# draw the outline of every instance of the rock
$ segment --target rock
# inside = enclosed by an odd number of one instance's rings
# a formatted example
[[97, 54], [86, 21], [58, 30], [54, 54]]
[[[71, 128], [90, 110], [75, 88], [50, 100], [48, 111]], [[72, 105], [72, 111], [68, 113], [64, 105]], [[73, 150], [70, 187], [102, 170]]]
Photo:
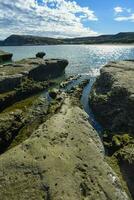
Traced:
[[104, 159], [103, 150], [103, 146], [96, 131], [91, 126], [88, 121], [88, 115], [77, 106], [73, 105], [70, 98], [66, 97], [62, 106], [57, 114], [55, 114], [44, 123], [32, 134], [30, 138], [15, 148], [11, 149], [0, 157], [0, 195], [1, 199], [13, 200], [24, 199], [52, 199], [57, 200], [61, 199], [70, 200], [94, 199], [105, 200], [109, 199], [116, 200], [128, 200], [129, 198], [122, 187], [119, 180], [116, 175], [106, 162]]
[[95, 115], [98, 120], [103, 126], [107, 133], [107, 135], [104, 135], [104, 143], [110, 156], [116, 156], [122, 175], [126, 182], [128, 187], [133, 199], [134, 197], [134, 177], [133, 173], [134, 169], [134, 156], [133, 152], [134, 144], [134, 97], [133, 99], [134, 93], [134, 61], [121, 61], [119, 62], [112, 62], [102, 68], [100, 76], [97, 79], [92, 89], [90, 97], [90, 103]]
[[105, 129], [110, 131], [111, 132], [115, 132], [134, 133], [134, 100], [133, 96], [134, 92], [134, 62], [130, 61], [122, 61], [120, 62], [112, 62], [102, 68], [101, 73], [101, 74], [96, 81], [93, 87], [90, 97], [90, 103], [98, 121], [102, 124]]
[[0, 93], [2, 93], [10, 91], [14, 89], [20, 85], [24, 76], [23, 74], [14, 74], [16, 75], [5, 76], [7, 75], [2, 75], [0, 78]]
[[23, 123], [22, 120], [22, 114], [21, 110], [15, 110], [14, 112], [4, 113], [0, 115], [0, 153], [2, 153], [8, 146], [12, 140], [17, 134]]
[[120, 171], [122, 172], [123, 177], [127, 184], [130, 192], [132, 196], [132, 199], [134, 199], [134, 172], [133, 174], [134, 170], [134, 143], [130, 142], [129, 144], [123, 147], [118, 151], [115, 153], [117, 154], [115, 154], [118, 161], [120, 167]]
[[42, 58], [47, 54], [43, 52], [39, 52], [36, 54], [36, 58]]
[[[35, 67], [29, 71], [29, 78], [31, 78], [35, 80], [35, 81], [39, 81], [48, 80], [52, 78], [55, 78], [63, 74], [67, 65], [68, 65], [68, 61], [63, 59], [62, 60], [60, 59], [54, 59], [44, 60], [42, 59], [40, 63], [41, 64], [37, 64], [39, 65]], [[29, 64], [36, 61], [32, 60], [34, 61], [31, 60]]]
[[60, 90], [54, 89], [53, 89], [49, 91], [49, 96], [53, 99], [55, 99], [56, 98], [59, 91]]
[[38, 58], [32, 58], [30, 59], [25, 59], [18, 62], [14, 62], [10, 64], [4, 65], [1, 66], [0, 75], [0, 93], [7, 92], [12, 90], [19, 86], [23, 79], [28, 78], [28, 79], [32, 79], [35, 81], [43, 81], [48, 80], [52, 78], [55, 78], [63, 74], [66, 66], [68, 65], [68, 61], [66, 60], [54, 59], [46, 60]]
[[5, 52], [0, 50], [0, 63], [5, 62], [11, 61], [13, 54]]

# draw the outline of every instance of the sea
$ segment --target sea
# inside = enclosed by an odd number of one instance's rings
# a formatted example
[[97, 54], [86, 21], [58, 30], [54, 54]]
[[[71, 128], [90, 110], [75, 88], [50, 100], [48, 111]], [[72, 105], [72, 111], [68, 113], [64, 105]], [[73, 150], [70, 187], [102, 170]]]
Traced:
[[78, 74], [85, 75], [95, 76], [99, 75], [100, 68], [108, 62], [111, 61], [123, 60], [128, 59], [134, 59], [134, 45], [50, 45], [48, 46], [12, 46], [0, 47], [0, 49], [9, 52], [13, 53], [13, 60], [18, 60], [29, 57], [34, 57], [37, 52], [42, 51], [46, 52], [46, 58], [63, 58], [68, 60], [69, 61], [69, 65], [66, 69], [66, 74], [69, 75], [74, 75]]
[[10, 46], [0, 47], [0, 49], [9, 52], [13, 53], [13, 60], [16, 61], [21, 59], [30, 57], [34, 57], [36, 53], [42, 51], [46, 53], [46, 58], [56, 58], [67, 59], [69, 62], [69, 64], [65, 71], [65, 76], [68, 77], [74, 75], [74, 76], [79, 75], [84, 79], [90, 79], [89, 84], [84, 88], [83, 93], [81, 100], [83, 107], [89, 116], [89, 119], [92, 124], [97, 131], [101, 133], [102, 129], [98, 122], [96, 121], [91, 109], [89, 105], [89, 94], [91, 90], [91, 88], [96, 78], [100, 73], [100, 69], [106, 64], [110, 61], [117, 61], [129, 59], [134, 59], [134, 45], [48, 45], [50, 46], [47, 45], [43, 46]]

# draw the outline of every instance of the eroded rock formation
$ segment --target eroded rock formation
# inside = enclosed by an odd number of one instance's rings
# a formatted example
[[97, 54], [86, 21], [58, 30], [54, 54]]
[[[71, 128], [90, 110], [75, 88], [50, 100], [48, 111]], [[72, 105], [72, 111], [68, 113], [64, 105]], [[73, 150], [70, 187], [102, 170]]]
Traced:
[[93, 87], [92, 91], [90, 95], [90, 104], [98, 121], [103, 125], [105, 131], [104, 138], [104, 144], [109, 153], [112, 158], [116, 158], [124, 179], [125, 179], [128, 185], [130, 192], [134, 198], [134, 177], [133, 173], [134, 169], [134, 150], [133, 152], [134, 146], [134, 60], [129, 60], [131, 61], [112, 62], [103, 67], [100, 75], [96, 81]]
[[94, 199], [105, 200], [127, 200], [129, 198], [122, 188], [118, 177], [104, 160], [103, 150], [103, 146], [96, 131], [92, 128], [87, 119], [89, 117], [80, 108], [73, 103], [69, 97], [65, 97], [65, 99], [60, 110], [38, 128], [31, 136], [31, 137], [20, 145], [8, 151], [0, 157], [0, 187], [1, 185], [0, 195], [1, 199], [8, 199], [12, 200], [25, 199], [32, 199], [61, 200], [59, 199], [70, 200]]

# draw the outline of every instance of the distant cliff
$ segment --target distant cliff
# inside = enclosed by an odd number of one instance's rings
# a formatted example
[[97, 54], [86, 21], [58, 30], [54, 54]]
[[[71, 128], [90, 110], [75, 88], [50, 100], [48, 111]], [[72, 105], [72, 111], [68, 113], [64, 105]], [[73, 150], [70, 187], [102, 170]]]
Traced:
[[61, 41], [58, 39], [51, 38], [45, 37], [34, 36], [28, 35], [12, 35], [10, 36], [3, 41], [2, 44], [4, 46], [14, 46], [29, 45], [44, 45], [61, 44]]
[[12, 46], [31, 45], [48, 45], [67, 44], [106, 44], [104, 43], [123, 44], [134, 43], [134, 32], [125, 32], [123, 33], [119, 33], [115, 35], [102, 35], [94, 37], [89, 37], [71, 38], [60, 39], [45, 37], [34, 36], [28, 35], [12, 35], [2, 41], [0, 41], [0, 45], [3, 46]]

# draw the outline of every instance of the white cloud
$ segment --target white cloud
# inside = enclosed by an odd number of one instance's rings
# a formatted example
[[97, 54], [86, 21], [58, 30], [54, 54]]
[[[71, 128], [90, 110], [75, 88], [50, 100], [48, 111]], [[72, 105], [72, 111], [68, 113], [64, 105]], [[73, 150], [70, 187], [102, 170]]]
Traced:
[[122, 7], [118, 6], [114, 8], [115, 13], [117, 14], [118, 13], [122, 13], [124, 10]]
[[119, 22], [123, 21], [127, 21], [134, 22], [134, 13], [133, 13], [131, 8], [125, 8], [118, 6], [114, 8], [114, 9], [116, 16], [114, 19], [114, 20]]
[[97, 35], [97, 33], [89, 28], [83, 25], [83, 21], [87, 20], [88, 21], [96, 21], [98, 20], [94, 12], [87, 7], [82, 7], [75, 2], [77, 1], [57, 0], [40, 0], [40, 2], [37, 0], [4, 0], [0, 0], [0, 36], [6, 37], [11, 34], [31, 34], [44, 36], [59, 37], [63, 36], [66, 37], [73, 37], [82, 36]]
[[129, 21], [134, 22], [134, 13], [129, 16], [124, 16], [116, 17], [115, 20], [120, 22], [123, 21]]

